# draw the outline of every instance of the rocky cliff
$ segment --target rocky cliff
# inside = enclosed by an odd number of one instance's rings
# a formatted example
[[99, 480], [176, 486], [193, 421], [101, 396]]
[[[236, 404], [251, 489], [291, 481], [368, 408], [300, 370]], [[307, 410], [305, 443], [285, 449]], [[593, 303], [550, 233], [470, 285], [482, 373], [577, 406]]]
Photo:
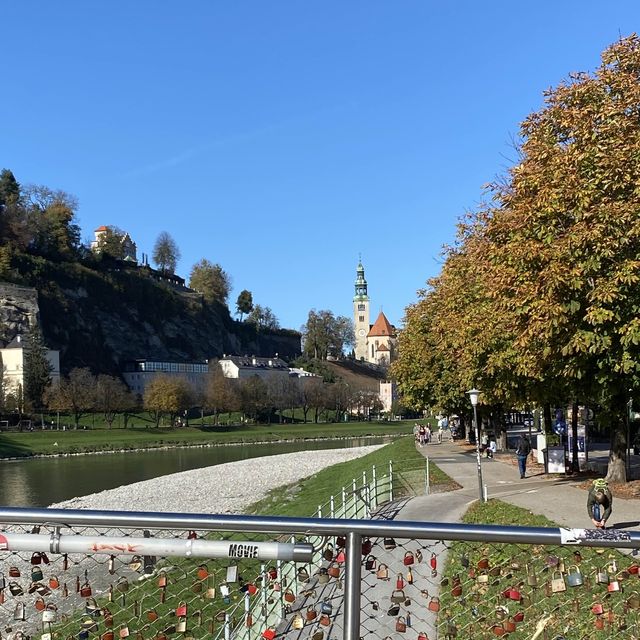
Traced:
[[95, 372], [118, 372], [126, 361], [138, 359], [153, 359], [175, 361], [202, 361], [227, 354], [245, 354], [267, 356], [277, 354], [286, 359], [297, 357], [300, 350], [300, 337], [296, 332], [284, 331], [269, 333], [257, 332], [253, 326], [234, 321], [225, 305], [207, 305], [198, 294], [150, 279], [142, 270], [122, 270], [98, 271], [79, 264], [31, 262], [27, 260], [20, 268], [20, 282], [33, 285], [31, 289], [6, 283], [0, 284], [0, 339], [4, 344], [26, 329], [38, 315], [47, 346], [61, 351], [61, 367], [64, 373], [77, 366], [88, 366]]

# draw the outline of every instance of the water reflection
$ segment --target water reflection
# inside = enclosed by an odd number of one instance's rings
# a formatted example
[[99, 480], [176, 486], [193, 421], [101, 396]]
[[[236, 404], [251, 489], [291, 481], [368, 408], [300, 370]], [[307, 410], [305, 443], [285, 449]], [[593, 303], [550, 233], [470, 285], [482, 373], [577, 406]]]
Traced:
[[379, 444], [389, 440], [378, 438], [355, 438], [347, 440], [334, 440], [228, 446], [158, 450], [139, 452], [80, 456], [65, 458], [45, 458], [32, 460], [4, 461], [0, 462], [0, 502], [3, 506], [26, 507], [41, 507], [75, 497], [99, 492], [119, 486], [178, 472], [256, 457], [307, 450], [336, 449]]

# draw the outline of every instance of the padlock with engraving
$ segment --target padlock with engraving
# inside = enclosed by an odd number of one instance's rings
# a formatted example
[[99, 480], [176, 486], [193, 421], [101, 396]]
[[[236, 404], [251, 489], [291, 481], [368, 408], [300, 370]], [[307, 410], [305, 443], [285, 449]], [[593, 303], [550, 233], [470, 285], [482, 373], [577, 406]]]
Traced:
[[19, 621], [24, 621], [25, 619], [25, 606], [23, 602], [17, 602], [14, 608], [14, 620]]

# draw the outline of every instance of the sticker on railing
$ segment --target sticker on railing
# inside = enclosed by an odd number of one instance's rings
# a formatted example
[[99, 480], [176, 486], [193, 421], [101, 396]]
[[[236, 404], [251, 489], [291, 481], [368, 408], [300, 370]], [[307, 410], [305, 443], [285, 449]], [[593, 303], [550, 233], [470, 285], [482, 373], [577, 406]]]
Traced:
[[600, 541], [604, 542], [609, 541], [616, 542], [625, 541], [629, 541], [631, 537], [629, 532], [615, 529], [572, 529], [560, 528], [561, 540], [561, 544], [566, 545], [578, 545], [588, 541]]

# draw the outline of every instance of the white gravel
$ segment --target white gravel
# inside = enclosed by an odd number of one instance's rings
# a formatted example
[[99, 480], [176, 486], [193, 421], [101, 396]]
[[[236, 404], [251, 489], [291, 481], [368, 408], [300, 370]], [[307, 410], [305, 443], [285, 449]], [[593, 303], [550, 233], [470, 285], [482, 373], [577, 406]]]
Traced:
[[[269, 490], [298, 481], [332, 465], [363, 456], [385, 445], [376, 445], [364, 447], [297, 452], [238, 461], [163, 476], [50, 505], [49, 507], [83, 509], [141, 511], [241, 514], [247, 506], [265, 497]], [[310, 505], [310, 513], [314, 507]]]

